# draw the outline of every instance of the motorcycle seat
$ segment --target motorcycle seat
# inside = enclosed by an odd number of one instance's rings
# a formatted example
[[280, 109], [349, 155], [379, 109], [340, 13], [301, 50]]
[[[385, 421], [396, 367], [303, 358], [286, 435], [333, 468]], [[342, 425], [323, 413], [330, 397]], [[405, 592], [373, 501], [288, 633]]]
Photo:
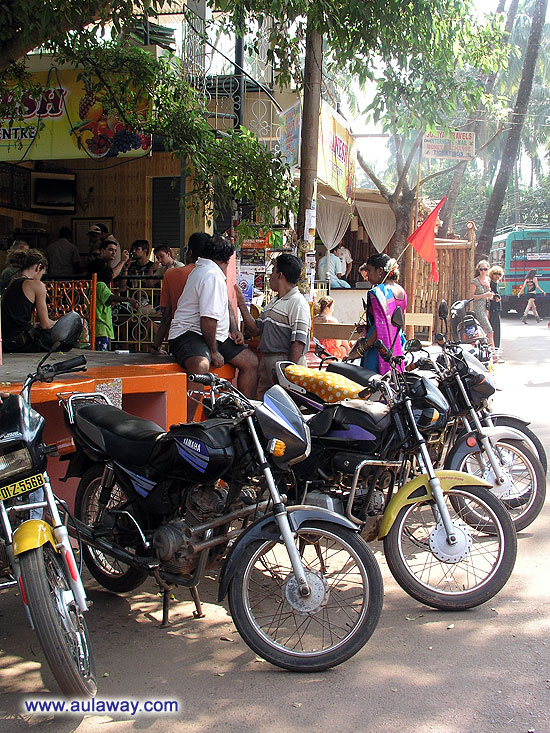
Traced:
[[97, 404], [89, 404], [75, 409], [75, 425], [79, 432], [107, 455], [124, 463], [130, 463], [136, 466], [146, 465], [159, 437], [164, 435], [166, 431], [152, 421], [129, 414], [111, 405]]
[[357, 398], [363, 387], [344, 376], [337, 374], [330, 374], [325, 371], [314, 370], [300, 365], [293, 364], [284, 368], [284, 375], [289, 381], [302, 387], [311, 393], [322, 399], [325, 403], [335, 403], [345, 399]]
[[374, 376], [380, 376], [378, 373], [354, 364], [343, 362], [332, 362], [327, 367], [327, 371], [339, 374], [365, 387], [367, 386], [371, 386], [371, 378]]

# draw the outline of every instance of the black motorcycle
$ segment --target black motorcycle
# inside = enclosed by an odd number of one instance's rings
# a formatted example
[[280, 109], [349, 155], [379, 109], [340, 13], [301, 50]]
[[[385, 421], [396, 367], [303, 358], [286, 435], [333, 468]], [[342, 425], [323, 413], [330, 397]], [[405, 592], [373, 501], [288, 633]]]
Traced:
[[[346, 399], [327, 405], [307, 420], [312, 436], [312, 454], [294, 468], [296, 501], [328, 507], [343, 514], [359, 526], [366, 540], [382, 539], [389, 568], [400, 585], [417, 600], [439, 609], [460, 610], [473, 607], [490, 599], [503, 587], [512, 572], [516, 555], [516, 534], [510, 517], [501, 502], [488, 491], [491, 485], [479, 477], [453, 470], [435, 470], [428, 446], [440, 440], [446, 429], [450, 407], [440, 390], [428, 378], [405, 372], [404, 357], [395, 357], [378, 341], [376, 346], [392, 368], [384, 377], [367, 373], [366, 395], [376, 391], [382, 394], [382, 400]], [[280, 361], [274, 373], [284, 372], [288, 381], [296, 365]], [[395, 326], [403, 326], [402, 312], [398, 307], [391, 320]], [[345, 369], [358, 369], [352, 365], [340, 365]], [[320, 373], [311, 369], [311, 380]]]
[[77, 448], [70, 458], [67, 476], [81, 476], [75, 500], [76, 525], [84, 543], [83, 554], [87, 567], [100, 584], [114, 592], [130, 591], [152, 574], [164, 592], [163, 624], [167, 622], [169, 592], [175, 585], [191, 588], [198, 616], [202, 614], [197, 587], [206, 569], [223, 562], [219, 580], [219, 601], [228, 593], [231, 616], [244, 641], [258, 654], [277, 666], [296, 671], [318, 671], [340, 664], [360, 650], [376, 628], [383, 602], [382, 578], [377, 563], [353, 521], [321, 508], [302, 506], [286, 507], [277, 485], [292, 467], [307, 457], [310, 449], [310, 433], [295, 405], [280, 387], [270, 388], [262, 402], [250, 402], [227, 381], [212, 375], [189, 375], [187, 379], [210, 387], [209, 402], [214, 416], [201, 423], [173, 425], [167, 432], [154, 423], [111, 406], [103, 395], [77, 394], [61, 395], [66, 421]]

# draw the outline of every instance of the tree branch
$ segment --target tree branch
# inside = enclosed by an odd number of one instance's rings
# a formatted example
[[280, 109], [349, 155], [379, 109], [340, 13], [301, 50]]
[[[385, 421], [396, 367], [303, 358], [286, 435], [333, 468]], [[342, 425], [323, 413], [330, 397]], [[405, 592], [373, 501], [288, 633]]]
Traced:
[[389, 201], [391, 197], [391, 194], [385, 185], [378, 177], [373, 170], [367, 163], [364, 159], [361, 153], [358, 150], [357, 155], [357, 161], [361, 167], [373, 182], [376, 186], [384, 198]]
[[422, 141], [423, 135], [422, 130], [418, 135], [405, 162], [405, 163], [399, 177], [393, 196], [397, 199], [406, 185], [406, 178], [415, 155]]

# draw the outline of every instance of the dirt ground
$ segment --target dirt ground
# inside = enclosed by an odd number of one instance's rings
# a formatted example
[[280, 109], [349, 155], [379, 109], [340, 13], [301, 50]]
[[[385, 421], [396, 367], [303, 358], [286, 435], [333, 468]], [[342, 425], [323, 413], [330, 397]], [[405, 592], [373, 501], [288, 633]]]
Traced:
[[[550, 731], [550, 511], [548, 503], [536, 522], [519, 535], [518, 560], [511, 580], [496, 597], [483, 606], [464, 613], [442, 613], [423, 606], [406, 595], [389, 575], [380, 546], [372, 546], [383, 569], [385, 588], [384, 609], [377, 629], [364, 649], [344, 665], [322, 674], [300, 675], [281, 671], [258, 659], [239, 638], [225, 607], [215, 606], [216, 581], [211, 577], [200, 587], [207, 618], [194, 620], [188, 591], [176, 590], [169, 629], [160, 629], [161, 604], [152, 581], [125, 597], [108, 594], [88, 579], [86, 584], [94, 604], [88, 617], [99, 682], [98, 700], [109, 698], [178, 701], [177, 714], [34, 715], [24, 712], [23, 700], [58, 694], [34, 635], [28, 628], [20, 599], [12, 588], [0, 593], [0, 730], [6, 733], [29, 731], [73, 732], [110, 731], [261, 731], [265, 733], [311, 729], [322, 731], [477, 732], [508, 731], [521, 733]], [[516, 320], [503, 321], [505, 364], [498, 365], [496, 408], [532, 419], [532, 425], [550, 453], [550, 332], [545, 323], [525, 326]]]

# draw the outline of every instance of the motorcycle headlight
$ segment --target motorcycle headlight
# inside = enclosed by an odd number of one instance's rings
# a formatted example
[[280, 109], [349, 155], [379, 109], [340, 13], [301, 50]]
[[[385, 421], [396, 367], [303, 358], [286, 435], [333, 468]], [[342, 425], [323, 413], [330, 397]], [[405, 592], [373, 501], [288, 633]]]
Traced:
[[0, 449], [0, 482], [3, 482], [11, 476], [28, 471], [32, 468], [32, 458], [26, 445], [20, 445], [5, 446]]

